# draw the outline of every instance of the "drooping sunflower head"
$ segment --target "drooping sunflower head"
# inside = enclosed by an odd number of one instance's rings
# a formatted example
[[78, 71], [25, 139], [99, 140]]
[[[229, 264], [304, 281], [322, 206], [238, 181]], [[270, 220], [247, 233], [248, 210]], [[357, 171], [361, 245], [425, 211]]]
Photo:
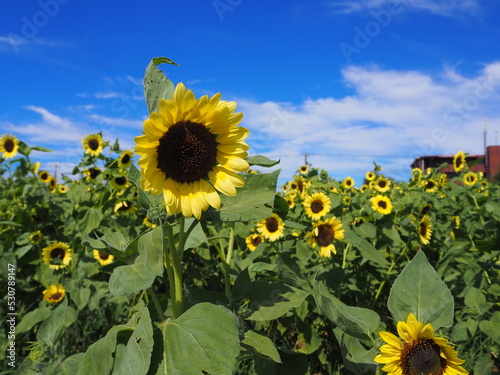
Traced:
[[337, 217], [332, 217], [323, 221], [319, 221], [313, 224], [313, 229], [305, 238], [307, 243], [308, 243], [314, 248], [319, 245], [319, 255], [322, 257], [330, 257], [332, 252], [336, 254], [337, 252], [333, 242], [336, 240], [340, 240], [344, 239], [344, 229], [342, 229], [342, 223]]
[[134, 213], [137, 209], [137, 208], [132, 202], [128, 200], [124, 200], [124, 201], [119, 202], [115, 205], [114, 210], [115, 214], [123, 214], [125, 213], [130, 214]]
[[85, 152], [85, 154], [95, 157], [99, 156], [101, 154], [104, 147], [104, 140], [103, 140], [101, 135], [99, 134], [88, 134], [82, 141], [82, 145]]
[[104, 253], [103, 253], [98, 250], [94, 249], [93, 251], [93, 255], [96, 260], [98, 261], [101, 266], [104, 266], [109, 264], [113, 262], [115, 256]]
[[306, 215], [313, 220], [317, 221], [322, 217], [329, 213], [331, 206], [331, 201], [324, 193], [318, 192], [309, 196], [304, 200], [303, 204]]
[[434, 329], [430, 323], [425, 325], [421, 322], [410, 312], [407, 322], [399, 321], [397, 325], [398, 337], [391, 333], [385, 331], [379, 332], [380, 336], [387, 343], [380, 347], [380, 352], [374, 359], [374, 361], [384, 365], [381, 369], [391, 375], [465, 375], [469, 373], [460, 365], [465, 362], [457, 357], [457, 352], [448, 343], [448, 339], [434, 336]]
[[453, 162], [453, 168], [456, 173], [458, 173], [462, 171], [466, 166], [466, 157], [463, 151], [459, 151], [454, 155]]
[[0, 153], [1, 151], [3, 159], [8, 159], [12, 158], [16, 156], [19, 148], [19, 140], [14, 136], [9, 134], [5, 134], [0, 137]]
[[42, 292], [44, 297], [45, 301], [52, 304], [61, 302], [64, 299], [66, 292], [62, 284], [54, 285], [56, 284], [51, 284]]
[[382, 193], [386, 192], [390, 189], [391, 183], [387, 178], [383, 177], [379, 177], [375, 182], [375, 184], [374, 186], [376, 190]]
[[411, 172], [412, 178], [413, 181], [417, 181], [421, 179], [423, 174], [423, 170], [417, 167], [415, 168], [413, 168]]
[[122, 190], [126, 189], [129, 185], [129, 183], [126, 177], [122, 175], [117, 175], [119, 176], [113, 176], [109, 182], [112, 187], [118, 190]]
[[118, 160], [118, 164], [119, 168], [128, 168], [132, 162], [134, 154], [134, 152], [130, 150], [126, 150], [119, 156]]
[[43, 236], [40, 230], [38, 230], [30, 235], [29, 238], [30, 242], [34, 244], [37, 244], [41, 242]]
[[392, 211], [393, 206], [391, 200], [387, 197], [380, 195], [378, 195], [373, 198], [372, 199], [372, 209], [384, 215], [389, 215]]
[[42, 182], [48, 183], [51, 177], [50, 173], [47, 171], [40, 171], [38, 174], [38, 176]]
[[236, 173], [246, 171], [249, 166], [246, 161], [248, 146], [244, 141], [250, 132], [246, 129], [238, 126], [242, 118], [243, 113], [234, 113], [237, 103], [221, 101], [219, 93], [212, 97], [204, 96], [197, 100], [191, 90], [187, 90], [180, 82], [176, 87], [172, 99], [159, 101], [159, 111], [151, 113], [149, 118], [144, 123], [144, 134], [135, 138], [136, 146], [134, 151], [141, 156], [138, 163], [141, 168], [142, 176], [141, 185], [144, 190], [150, 190], [154, 194], [163, 193], [166, 209], [169, 214], [181, 213], [186, 217], [194, 216], [199, 219], [203, 211], [211, 206], [219, 210], [221, 201], [217, 191], [230, 196], [236, 195], [236, 188], [244, 186], [244, 179]]
[[354, 186], [355, 182], [353, 178], [351, 177], [346, 177], [343, 181], [341, 185], [342, 187], [346, 189], [350, 189]]
[[432, 234], [432, 223], [431, 219], [429, 215], [424, 215], [418, 224], [418, 233], [421, 243], [425, 245], [429, 244]]
[[267, 241], [273, 242], [283, 237], [284, 235], [284, 228], [285, 226], [283, 221], [277, 214], [273, 213], [269, 218], [264, 219], [257, 223], [257, 230]]
[[468, 186], [472, 186], [477, 183], [478, 179], [478, 175], [475, 173], [471, 171], [469, 171], [463, 175], [463, 183]]
[[101, 170], [97, 167], [91, 167], [89, 168], [84, 170], [84, 174], [87, 176], [86, 178], [87, 182], [88, 180], [92, 180], [94, 179], [101, 174]]
[[55, 177], [50, 177], [48, 181], [49, 189], [51, 192], [55, 192], [58, 184], [57, 185], [57, 181]]
[[70, 264], [72, 257], [72, 250], [68, 244], [60, 242], [54, 242], [42, 250], [42, 259], [44, 263], [48, 265], [52, 269], [57, 270], [65, 268]]
[[252, 251], [254, 251], [259, 244], [264, 242], [264, 239], [262, 235], [257, 233], [253, 233], [246, 237], [245, 241], [249, 250]]

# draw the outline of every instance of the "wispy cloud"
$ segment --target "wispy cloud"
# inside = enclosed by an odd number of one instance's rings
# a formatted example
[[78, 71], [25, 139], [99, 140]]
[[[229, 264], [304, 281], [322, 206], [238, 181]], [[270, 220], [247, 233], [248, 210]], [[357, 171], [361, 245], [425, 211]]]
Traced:
[[[408, 0], [406, 1], [396, 1], [389, 5], [394, 6], [417, 10], [424, 10], [434, 14], [445, 16], [463, 15], [465, 13], [475, 13], [480, 9], [479, 0], [465, 0], [461, 1], [451, 0], [442, 0], [438, 1], [432, 0]], [[387, 7], [389, 2], [386, 0], [337, 0], [330, 2], [330, 4], [336, 13], [354, 13], [383, 7]]]
[[143, 120], [139, 120], [117, 117], [111, 117], [94, 114], [90, 116], [93, 121], [99, 123], [113, 126], [134, 129], [140, 129], [142, 126]]

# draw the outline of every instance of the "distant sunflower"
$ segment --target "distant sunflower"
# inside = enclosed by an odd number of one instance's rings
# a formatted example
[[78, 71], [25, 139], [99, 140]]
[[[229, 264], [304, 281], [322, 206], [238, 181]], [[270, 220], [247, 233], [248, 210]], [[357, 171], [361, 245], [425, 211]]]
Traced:
[[254, 251], [259, 244], [265, 241], [262, 235], [257, 233], [252, 233], [254, 234], [251, 234], [245, 239], [247, 246], [250, 251]]
[[466, 166], [466, 157], [463, 151], [459, 151], [454, 155], [453, 162], [453, 167], [455, 172], [458, 173], [462, 171]]
[[60, 184], [57, 185], [57, 190], [61, 193], [63, 194], [67, 192], [67, 186]]
[[372, 181], [374, 180], [376, 176], [374, 172], [370, 171], [366, 173], [365, 177], [367, 181]]
[[29, 236], [29, 239], [31, 243], [36, 244], [40, 243], [42, 239], [42, 235], [41, 231], [37, 230], [39, 231], [37, 231], [33, 233]]
[[460, 216], [452, 216], [452, 221], [455, 225], [455, 229], [458, 229], [460, 226]]
[[330, 257], [332, 252], [335, 254], [337, 253], [336, 249], [333, 243], [336, 240], [340, 240], [344, 239], [344, 231], [342, 228], [342, 223], [337, 217], [332, 217], [323, 221], [319, 221], [313, 224], [313, 229], [305, 238], [307, 243], [311, 245], [313, 249], [319, 246], [319, 255], [322, 257]]
[[131, 201], [125, 200], [120, 202], [119, 202], [115, 205], [114, 210], [115, 214], [130, 213], [128, 214], [133, 213], [137, 210], [137, 208]]
[[132, 162], [132, 159], [134, 155], [134, 152], [130, 150], [126, 150], [119, 156], [118, 161], [118, 166], [121, 168], [128, 168]]
[[314, 193], [306, 198], [303, 203], [305, 213], [311, 219], [316, 221], [327, 214], [328, 214], [331, 208], [331, 201], [324, 193], [318, 192]]
[[236, 196], [236, 188], [244, 186], [244, 179], [236, 172], [245, 172], [250, 166], [245, 160], [249, 146], [244, 141], [249, 133], [248, 129], [238, 126], [243, 117], [243, 113], [234, 113], [237, 103], [220, 101], [220, 92], [212, 97], [204, 96], [197, 100], [191, 90], [187, 90], [181, 82], [176, 86], [172, 99], [166, 100], [160, 98], [158, 112], [153, 112], [144, 123], [144, 135], [135, 137], [136, 146], [135, 151], [141, 156], [138, 162], [142, 173], [141, 187], [155, 194], [163, 193], [167, 214], [182, 213], [183, 216], [200, 218], [202, 212], [211, 206], [220, 209], [221, 201], [218, 192], [230, 196]]
[[289, 209], [293, 209], [295, 206], [295, 200], [293, 196], [289, 195], [287, 195], [287, 197], [285, 199], [288, 205]]
[[92, 180], [94, 179], [101, 174], [101, 170], [97, 167], [91, 167], [89, 168], [84, 170], [84, 174], [87, 176], [86, 179], [87, 180]]
[[421, 179], [423, 174], [423, 172], [420, 168], [416, 167], [411, 170], [412, 180], [417, 181]]
[[294, 176], [294, 180], [289, 182], [289, 189], [293, 191], [294, 190], [296, 191], [299, 196], [303, 198], [307, 194], [307, 190], [310, 186], [311, 184], [312, 183], [301, 175], [297, 175], [299, 176]]
[[384, 215], [389, 215], [392, 211], [393, 206], [390, 199], [387, 197], [380, 195], [378, 195], [373, 198], [372, 199], [372, 209]]
[[36, 176], [38, 173], [41, 163], [38, 160], [35, 164], [33, 171], [34, 175]]
[[418, 225], [418, 234], [421, 242], [425, 245], [429, 244], [430, 242], [431, 237], [432, 233], [432, 223], [430, 218], [428, 215], [424, 215], [420, 221]]
[[72, 250], [68, 244], [60, 242], [54, 242], [42, 250], [42, 258], [43, 262], [47, 264], [51, 269], [58, 270], [66, 267], [70, 264], [72, 257]]
[[347, 206], [351, 204], [351, 197], [348, 195], [343, 195], [341, 199], [341, 202], [345, 205]]
[[267, 240], [271, 242], [276, 241], [284, 236], [284, 222], [277, 214], [273, 213], [270, 217], [264, 219], [257, 223], [257, 231]]
[[48, 183], [51, 177], [50, 173], [47, 171], [40, 171], [38, 174], [38, 176], [42, 182]]
[[448, 182], [448, 177], [445, 173], [441, 173], [439, 176], [439, 178], [438, 182], [440, 186], [446, 186]]
[[121, 190], [122, 190], [126, 189], [129, 184], [127, 179], [125, 176], [119, 175], [121, 176], [116, 176], [112, 177], [110, 181], [109, 181], [111, 186], [116, 189]]
[[94, 249], [93, 251], [93, 255], [96, 260], [98, 261], [101, 266], [104, 266], [109, 264], [113, 262], [115, 256], [103, 253], [98, 250]]
[[439, 184], [433, 179], [425, 179], [427, 180], [423, 180], [421, 183], [426, 193], [433, 193], [437, 191], [438, 189]]
[[153, 222], [149, 219], [148, 215], [145, 215], [143, 219], [143, 224], [148, 227], [152, 229], [155, 229], [157, 226], [157, 224]]
[[374, 185], [376, 190], [382, 193], [386, 192], [390, 189], [391, 183], [391, 181], [384, 177], [380, 177], [376, 180]]
[[478, 178], [477, 174], [471, 171], [468, 172], [463, 175], [463, 181], [465, 185], [470, 186], [471, 186], [477, 183], [478, 179]]
[[363, 193], [369, 189], [369, 186], [365, 184], [364, 184], [359, 188], [361, 189], [359, 189], [361, 193]]
[[16, 156], [19, 148], [19, 140], [14, 136], [9, 134], [5, 134], [0, 137], [0, 153], [1, 151], [3, 159], [8, 159], [12, 158]]
[[299, 172], [302, 174], [307, 174], [309, 170], [309, 167], [306, 165], [304, 165], [299, 168]]
[[100, 155], [102, 152], [104, 146], [104, 142], [101, 135], [99, 134], [89, 134], [91, 135], [87, 135], [82, 141], [82, 144], [85, 151], [85, 154], [96, 157]]
[[434, 336], [434, 329], [430, 323], [425, 325], [417, 320], [414, 314], [410, 313], [407, 319], [407, 322], [399, 321], [397, 325], [398, 337], [389, 332], [383, 331], [379, 332], [380, 336], [387, 343], [380, 347], [380, 353], [373, 360], [385, 366], [381, 369], [391, 375], [465, 375], [469, 373], [459, 365], [465, 362], [457, 357], [457, 352], [448, 343], [448, 339]]
[[350, 177], [346, 177], [343, 181], [342, 183], [342, 187], [346, 188], [344, 189], [349, 189], [353, 187], [355, 183], [354, 179]]
[[55, 177], [50, 177], [48, 183], [50, 192], [55, 192], [57, 187], [57, 181]]
[[52, 304], [61, 302], [64, 299], [66, 292], [62, 284], [58, 284], [57, 286], [53, 284], [51, 284], [42, 292], [44, 297], [45, 301]]

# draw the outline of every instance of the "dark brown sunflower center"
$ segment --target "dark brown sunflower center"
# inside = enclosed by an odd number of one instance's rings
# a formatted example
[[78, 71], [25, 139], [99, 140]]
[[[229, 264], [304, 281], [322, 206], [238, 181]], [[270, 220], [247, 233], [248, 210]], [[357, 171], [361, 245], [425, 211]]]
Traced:
[[204, 125], [188, 121], [180, 121], [170, 127], [160, 140], [157, 150], [158, 160], [158, 168], [174, 180], [182, 183], [196, 181], [205, 177], [212, 169], [216, 163], [217, 147], [217, 143], [213, 134]]
[[121, 159], [121, 163], [123, 164], [127, 164], [131, 159], [130, 155], [128, 154], [124, 154]]
[[316, 237], [315, 237], [317, 242], [321, 247], [325, 247], [330, 245], [333, 241], [335, 237], [335, 232], [333, 228], [329, 225], [324, 225], [324, 224], [317, 227], [318, 231]]
[[251, 242], [253, 246], [258, 246], [262, 241], [262, 237], [260, 236], [254, 236], [256, 237], [252, 237]]
[[386, 209], [387, 207], [387, 202], [383, 200], [379, 200], [381, 201], [378, 201], [378, 206], [382, 209]]
[[117, 185], [125, 185], [127, 181], [126, 177], [124, 176], [119, 176], [121, 177], [116, 177], [114, 180]]
[[60, 248], [56, 248], [51, 251], [51, 258], [53, 259], [58, 258], [63, 259], [65, 255], [65, 250]]
[[427, 233], [427, 227], [426, 223], [420, 223], [420, 232], [421, 236], [424, 236], [425, 237]]
[[279, 230], [279, 225], [278, 221], [273, 217], [271, 217], [266, 219], [266, 223], [265, 224], [268, 231], [268, 232], [273, 233]]
[[4, 146], [5, 151], [9, 153], [13, 151], [15, 146], [15, 145], [13, 141], [14, 140], [8, 139], [4, 142], [3, 148]]
[[299, 188], [298, 187], [296, 183], [293, 183], [290, 185], [291, 189], [295, 190]]
[[428, 189], [432, 189], [436, 186], [435, 185], [433, 181], [429, 181], [428, 183], [427, 181], [426, 188]]
[[99, 252], [99, 255], [100, 259], [105, 261], [106, 260], [110, 257], [108, 256], [110, 255], [106, 254]]
[[95, 151], [99, 148], [99, 144], [98, 140], [94, 139], [89, 139], [87, 143], [88, 147], [92, 150]]
[[51, 300], [55, 300], [55, 301], [59, 300], [62, 296], [62, 293], [58, 292], [53, 294], [48, 298]]
[[304, 185], [302, 181], [298, 181], [298, 189], [301, 193], [304, 189]]
[[132, 205], [132, 203], [128, 201], [123, 201], [121, 205], [117, 210], [119, 212], [124, 212], [128, 210]]
[[48, 178], [48, 174], [47, 172], [43, 172], [40, 174], [40, 178], [43, 180], [47, 180]]
[[40, 240], [40, 236], [38, 234], [34, 234], [36, 235], [33, 235], [32, 240], [34, 242], [38, 242]]
[[385, 188], [387, 185], [388, 184], [384, 181], [379, 181], [379, 182], [378, 184], [380, 188]]
[[458, 168], [460, 167], [462, 163], [462, 159], [461, 157], [457, 157], [456, 162], [456, 167]]
[[440, 347], [432, 340], [422, 340], [411, 344], [406, 344], [401, 354], [401, 363], [403, 375], [419, 375], [423, 374], [428, 375], [442, 375], [446, 367], [446, 359], [440, 356]]
[[318, 200], [316, 200], [312, 202], [310, 206], [312, 212], [316, 214], [320, 212], [324, 209], [324, 205], [322, 201]]
[[89, 171], [89, 175], [91, 179], [95, 179], [101, 172], [99, 169], [95, 168], [90, 168]]

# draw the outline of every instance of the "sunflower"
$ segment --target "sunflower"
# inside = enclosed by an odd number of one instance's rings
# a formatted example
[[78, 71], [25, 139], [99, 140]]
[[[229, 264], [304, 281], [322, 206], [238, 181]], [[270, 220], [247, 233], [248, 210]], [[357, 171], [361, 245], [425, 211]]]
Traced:
[[134, 152], [130, 150], [126, 150], [119, 156], [118, 161], [118, 166], [121, 168], [128, 168], [132, 162], [132, 159], [134, 155]]
[[361, 193], [362, 193], [366, 192], [369, 188], [369, 186], [365, 184], [364, 184], [359, 188], [361, 189], [359, 189]]
[[283, 237], [284, 235], [284, 222], [277, 214], [273, 213], [270, 217], [264, 219], [257, 223], [257, 230], [263, 237], [271, 242], [273, 242]]
[[386, 192], [390, 189], [391, 183], [387, 178], [383, 177], [379, 177], [375, 182], [374, 186], [376, 190], [382, 193]]
[[421, 183], [426, 193], [433, 193], [437, 191], [439, 185], [435, 180], [431, 179], [426, 179], [428, 180], [423, 180]]
[[287, 195], [287, 197], [285, 199], [288, 205], [289, 209], [293, 209], [295, 206], [295, 201], [294, 196], [290, 195]]
[[19, 147], [19, 140], [14, 136], [9, 134], [5, 134], [0, 137], [0, 152], [2, 152], [2, 157], [5, 159], [9, 159], [15, 157], [18, 151]]
[[50, 173], [47, 171], [40, 171], [38, 174], [38, 176], [42, 182], [48, 183], [51, 177]]
[[343, 195], [341, 199], [342, 203], [347, 206], [351, 204], [351, 197], [348, 195]]
[[101, 266], [104, 266], [109, 264], [113, 262], [115, 256], [103, 253], [98, 250], [94, 249], [93, 251], [93, 255], [96, 260], [98, 261]]
[[397, 325], [397, 330], [400, 338], [389, 332], [383, 331], [379, 333], [381, 337], [386, 343], [380, 347], [380, 353], [373, 360], [378, 363], [385, 365], [382, 369], [390, 375], [465, 375], [469, 373], [460, 366], [464, 361], [457, 358], [457, 352], [448, 343], [448, 339], [434, 336], [434, 329], [431, 324], [424, 324], [418, 321], [414, 314], [410, 313], [407, 319], [407, 322], [399, 321]]
[[135, 151], [141, 156], [138, 162], [142, 172], [141, 187], [145, 190], [151, 190], [153, 194], [163, 193], [167, 212], [171, 214], [181, 213], [186, 217], [194, 216], [199, 220], [202, 211], [208, 210], [209, 205], [219, 210], [221, 201], [217, 191], [229, 196], [236, 196], [236, 188], [244, 185], [244, 179], [235, 172], [245, 172], [250, 166], [245, 160], [249, 146], [244, 141], [249, 133], [248, 129], [239, 126], [243, 113], [233, 113], [237, 103], [221, 101], [219, 93], [210, 98], [204, 96], [197, 100], [191, 90], [187, 90], [181, 82], [176, 87], [172, 99], [167, 100], [159, 99], [159, 113], [153, 112], [144, 123], [144, 135], [135, 137], [136, 146]]
[[420, 240], [422, 244], [426, 245], [430, 243], [430, 239], [432, 234], [432, 223], [430, 218], [428, 215], [424, 215], [420, 221], [418, 225], [418, 232]]
[[134, 213], [137, 209], [137, 207], [133, 205], [134, 204], [130, 201], [126, 200], [119, 202], [115, 205], [114, 210], [115, 214], [130, 213]]
[[319, 221], [313, 224], [313, 229], [305, 238], [307, 243], [308, 243], [314, 248], [319, 245], [319, 255], [322, 257], [330, 257], [332, 252], [336, 254], [336, 249], [333, 243], [334, 239], [340, 240], [344, 239], [344, 231], [342, 228], [342, 222], [334, 216], [324, 221]]
[[87, 182], [88, 180], [92, 180], [94, 179], [101, 174], [101, 170], [97, 167], [90, 167], [92, 168], [85, 169], [83, 173], [87, 176], [86, 178]]
[[299, 172], [302, 174], [307, 174], [309, 170], [309, 167], [306, 165], [304, 165], [299, 168]]
[[29, 236], [29, 240], [31, 243], [36, 244], [40, 243], [42, 238], [42, 234], [40, 230], [37, 231], [33, 233]]
[[462, 171], [466, 166], [466, 157], [463, 151], [459, 151], [454, 155], [453, 162], [453, 168], [456, 173], [458, 173]]
[[341, 185], [346, 189], [349, 189], [353, 187], [355, 183], [354, 179], [350, 177], [346, 177], [343, 181]]
[[67, 186], [60, 184], [57, 185], [57, 189], [60, 193], [64, 193], [63, 194], [67, 192]]
[[122, 190], [126, 189], [129, 184], [127, 179], [125, 176], [119, 175], [121, 176], [116, 176], [111, 179], [110, 181], [110, 185], [114, 188], [118, 190]]
[[416, 167], [411, 170], [412, 180], [416, 181], [420, 180], [423, 174], [423, 172], [420, 168]]
[[250, 251], [254, 251], [259, 244], [265, 241], [262, 235], [256, 233], [252, 233], [254, 234], [251, 234], [245, 239], [247, 246]]
[[55, 177], [50, 177], [48, 181], [49, 188], [50, 192], [55, 192], [57, 187], [57, 181]]
[[42, 292], [44, 298], [46, 302], [51, 303], [56, 303], [60, 302], [64, 299], [66, 292], [62, 284], [58, 284], [57, 286], [53, 284], [51, 284]]
[[290, 190], [295, 191], [296, 191], [299, 196], [303, 198], [307, 193], [307, 189], [311, 186], [311, 182], [306, 179], [303, 176], [299, 175], [298, 176], [294, 176], [294, 180], [289, 182], [288, 186]]
[[455, 229], [458, 229], [460, 226], [460, 216], [452, 216], [451, 218], [453, 223], [455, 224]]
[[72, 257], [72, 250], [68, 244], [60, 242], [54, 242], [42, 250], [42, 259], [44, 263], [48, 264], [50, 268], [56, 270], [61, 269], [66, 267], [70, 264]]
[[38, 160], [35, 164], [33, 171], [34, 175], [36, 176], [40, 167], [41, 164]]
[[317, 221], [322, 217], [329, 213], [331, 206], [331, 201], [324, 193], [318, 192], [309, 196], [304, 200], [303, 204], [306, 215], [313, 220]]
[[376, 176], [374, 172], [370, 171], [366, 173], [365, 177], [367, 181], [372, 181], [374, 180]]
[[471, 171], [470, 171], [466, 173], [465, 174], [463, 177], [463, 181], [465, 185], [470, 186], [474, 185], [478, 180], [478, 178], [477, 174]]
[[446, 174], [445, 173], [441, 173], [439, 176], [439, 180], [438, 181], [440, 186], [446, 186], [448, 182], [448, 178]]
[[393, 207], [390, 199], [387, 197], [380, 195], [378, 195], [373, 198], [372, 199], [372, 209], [384, 215], [387, 215], [391, 213]]
[[148, 215], [145, 215], [144, 219], [143, 220], [143, 224], [148, 227], [152, 229], [155, 229], [157, 226], [157, 224], [153, 222], [149, 219]]
[[87, 154], [91, 156], [96, 157], [100, 155], [102, 151], [104, 146], [104, 142], [101, 135], [99, 134], [89, 134], [91, 135], [87, 135], [82, 141], [82, 144], [85, 151], [85, 154]]

